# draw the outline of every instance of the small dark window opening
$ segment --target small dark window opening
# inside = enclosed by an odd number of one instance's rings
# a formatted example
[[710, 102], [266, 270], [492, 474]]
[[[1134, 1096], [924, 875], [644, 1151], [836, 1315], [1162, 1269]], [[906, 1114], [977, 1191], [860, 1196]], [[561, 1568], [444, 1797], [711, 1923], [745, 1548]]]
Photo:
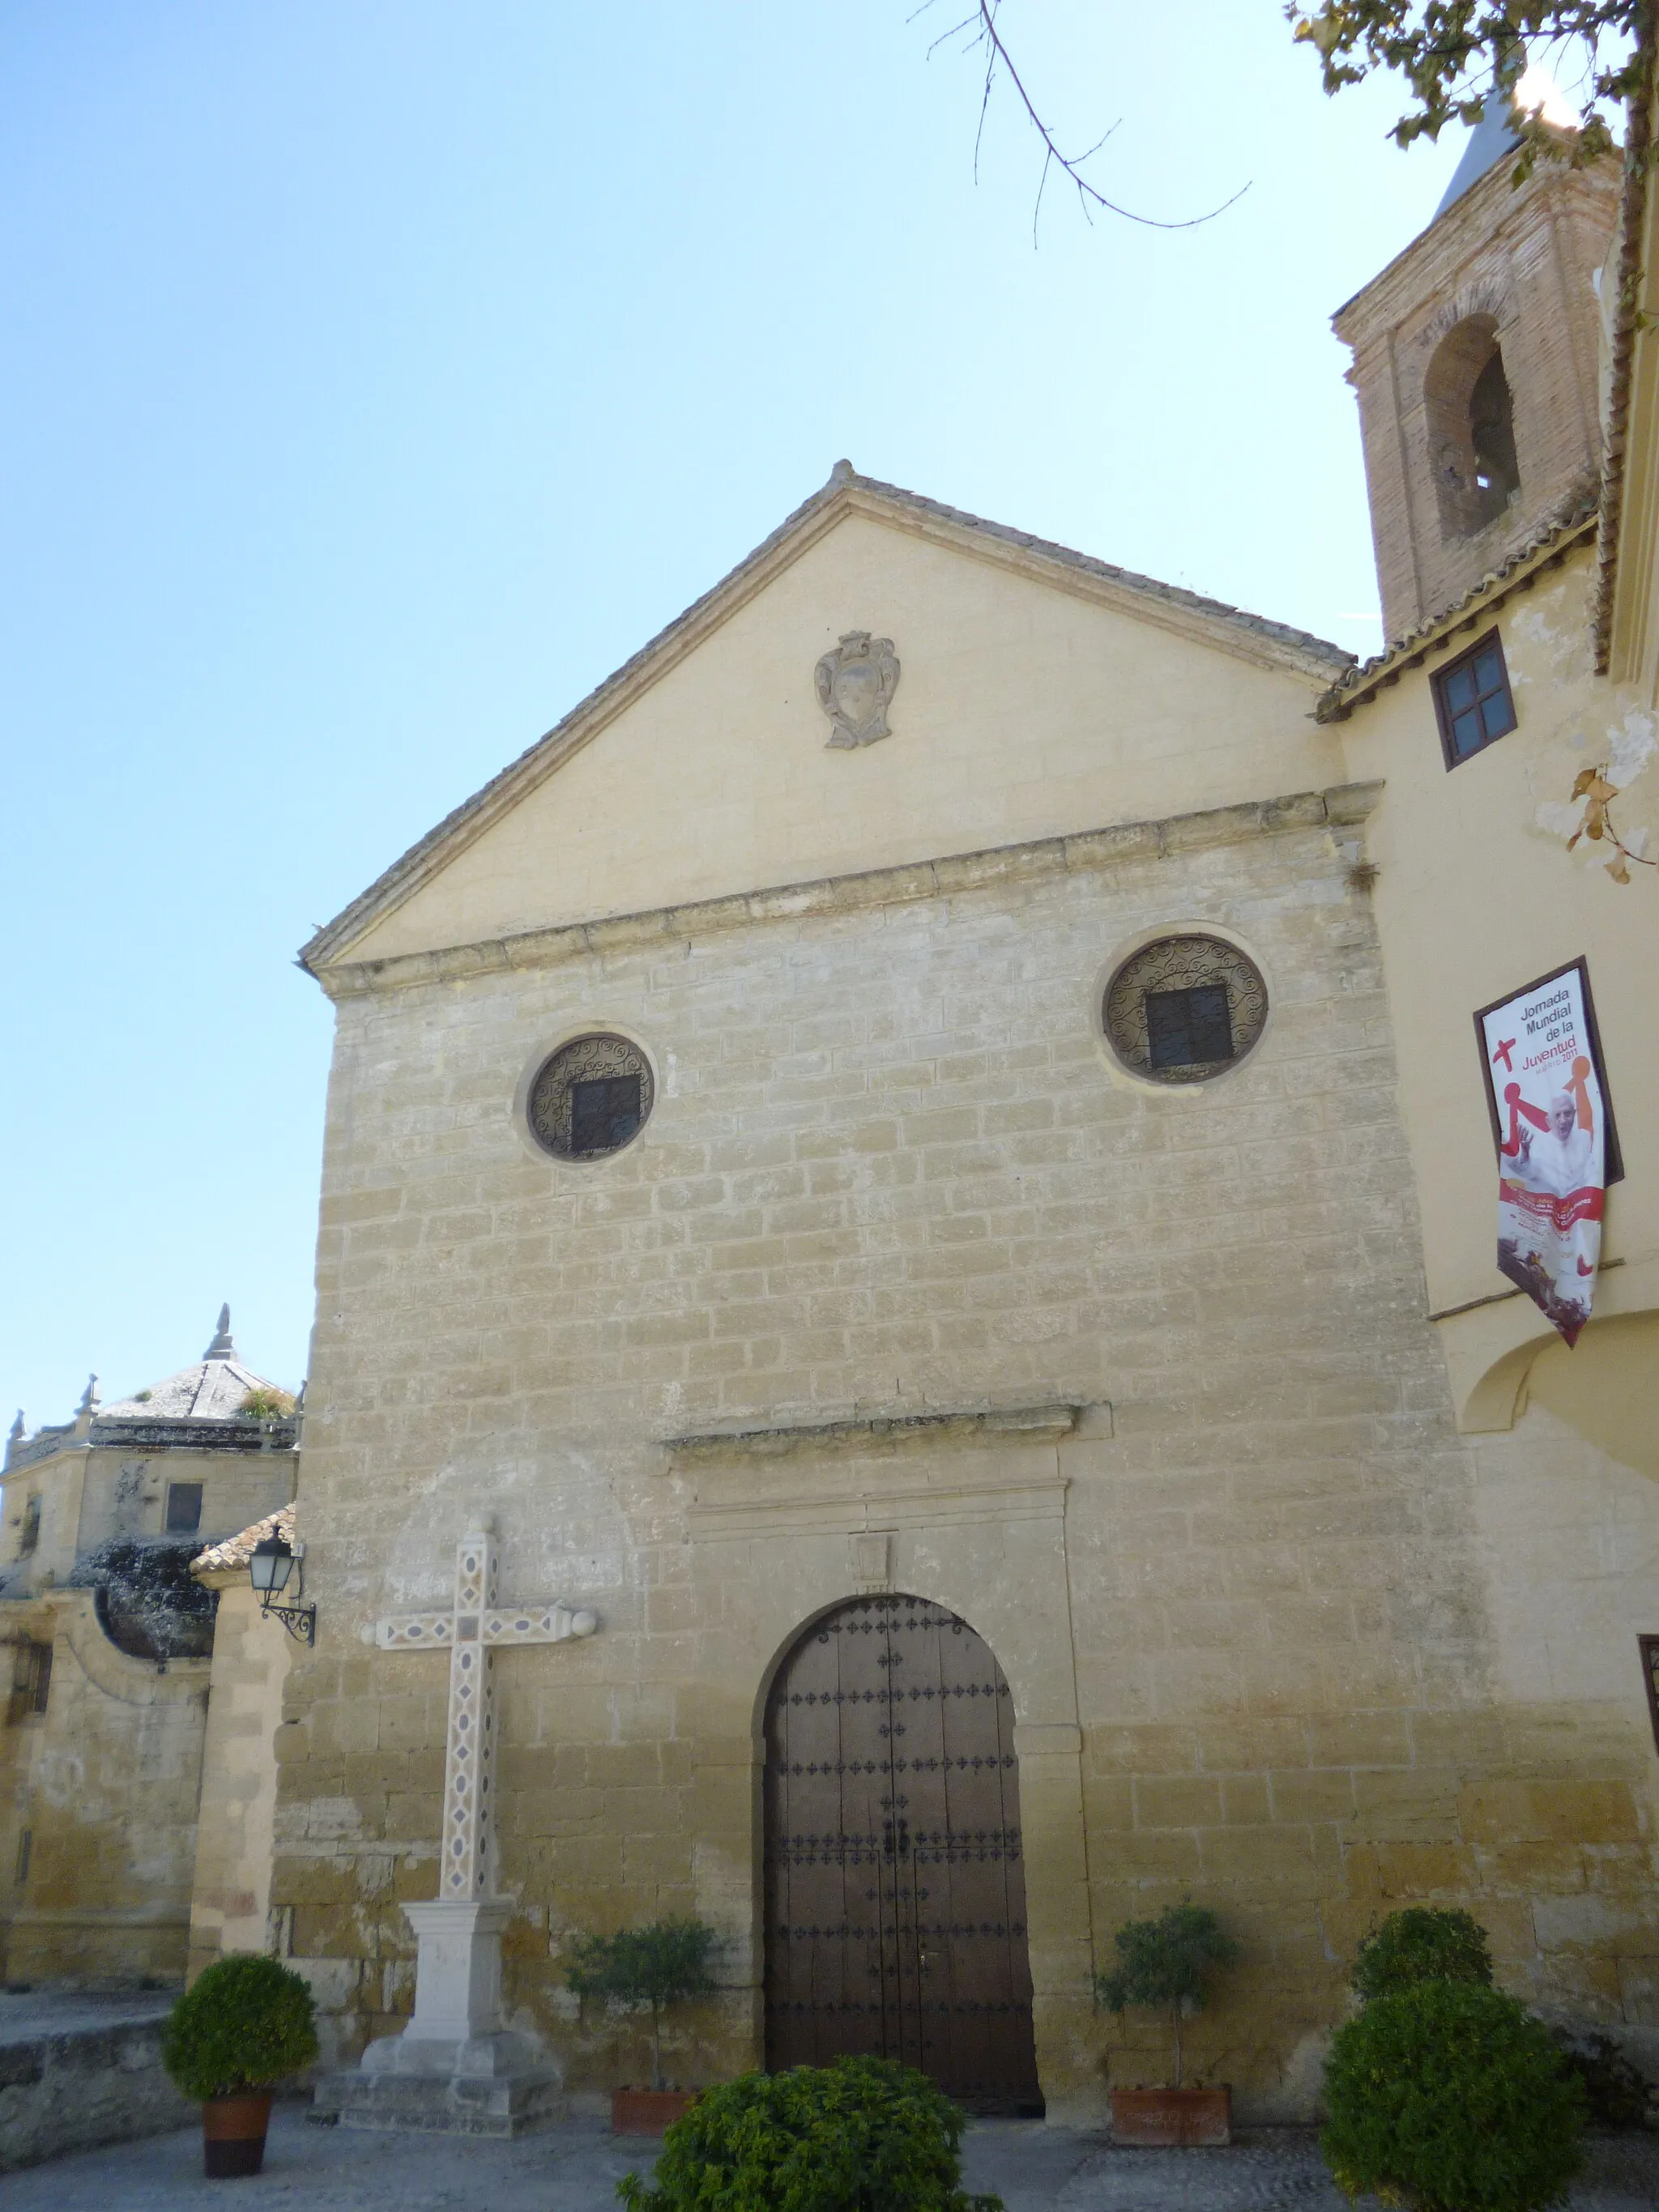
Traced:
[[31, 1829], [24, 1829], [20, 1832], [15, 1869], [15, 1883], [20, 1887], [27, 1883], [32, 1855], [33, 1832]]
[[1638, 1639], [1644, 1685], [1656, 1747], [1659, 1752], [1659, 1635], [1642, 1635]]
[[174, 1482], [168, 1485], [166, 1504], [165, 1528], [168, 1533], [190, 1534], [200, 1529], [204, 1490], [202, 1482]]
[[52, 1650], [50, 1644], [25, 1641], [15, 1649], [12, 1703], [12, 1718], [18, 1719], [46, 1712], [52, 1666]]
[[1431, 684], [1447, 769], [1455, 767], [1518, 726], [1499, 635], [1495, 629], [1433, 675]]
[[1217, 984], [1146, 994], [1146, 1010], [1150, 1060], [1153, 1069], [1229, 1061], [1235, 1056], [1226, 986]]
[[1496, 517], [1521, 487], [1515, 442], [1512, 400], [1500, 352], [1496, 348], [1474, 383], [1470, 401], [1470, 427], [1475, 467], [1475, 480], [1484, 520]]
[[638, 1132], [642, 1120], [641, 1078], [635, 1073], [577, 1081], [571, 1092], [571, 1152], [577, 1156], [606, 1152], [618, 1149]]
[[19, 1557], [26, 1556], [33, 1553], [39, 1543], [41, 1519], [41, 1501], [38, 1494], [30, 1497], [25, 1504], [19, 1541]]

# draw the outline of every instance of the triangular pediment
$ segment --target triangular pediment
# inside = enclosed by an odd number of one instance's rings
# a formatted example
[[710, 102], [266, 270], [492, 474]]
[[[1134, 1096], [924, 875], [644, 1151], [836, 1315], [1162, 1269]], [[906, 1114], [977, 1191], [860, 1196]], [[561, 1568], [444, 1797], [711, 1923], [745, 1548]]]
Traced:
[[[1334, 750], [1310, 719], [1311, 702], [1350, 658], [1325, 641], [855, 476], [843, 468], [772, 538], [319, 932], [301, 955], [313, 972], [947, 855], [1174, 811], [1240, 802], [1328, 781]], [[817, 664], [845, 635], [890, 639], [900, 668], [885, 738], [840, 747], [814, 686]]]

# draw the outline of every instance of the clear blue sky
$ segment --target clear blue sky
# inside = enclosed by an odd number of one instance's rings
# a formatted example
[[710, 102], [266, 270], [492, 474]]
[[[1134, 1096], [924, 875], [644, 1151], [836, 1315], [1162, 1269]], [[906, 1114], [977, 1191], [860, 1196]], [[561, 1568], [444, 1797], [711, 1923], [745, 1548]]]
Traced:
[[1379, 635], [1352, 401], [1327, 317], [1429, 220], [1462, 139], [1401, 155], [1382, 136], [1399, 105], [1385, 88], [1327, 102], [1275, 0], [1192, 0], [1180, 10], [1104, 0], [1006, 0], [1001, 21], [1062, 137], [1080, 143], [1122, 118], [1095, 172], [1103, 189], [1154, 215], [1188, 215], [1250, 185], [1226, 216], [1188, 233], [1086, 223], [1052, 185], [1032, 250], [1037, 149], [1000, 94], [975, 179], [975, 63], [927, 46], [966, 0], [907, 21], [914, 0], [704, 0], [689, 6], [502, 0], [5, 0], [0, 6], [0, 345], [3, 1085], [0, 1086], [0, 1418], [66, 1419], [91, 1367], [114, 1396], [199, 1357], [223, 1298], [249, 1363], [290, 1385], [305, 1371], [329, 1006], [291, 957], [319, 923], [749, 550], [846, 454], [862, 471], [1369, 649]]

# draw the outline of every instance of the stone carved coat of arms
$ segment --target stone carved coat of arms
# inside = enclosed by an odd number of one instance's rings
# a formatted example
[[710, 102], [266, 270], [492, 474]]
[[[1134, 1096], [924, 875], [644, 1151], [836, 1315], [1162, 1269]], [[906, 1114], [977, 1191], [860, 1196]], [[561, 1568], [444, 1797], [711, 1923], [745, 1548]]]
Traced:
[[890, 638], [872, 639], [868, 632], [856, 631], [842, 635], [836, 648], [824, 654], [816, 665], [815, 681], [819, 703], [833, 724], [830, 747], [852, 748], [868, 744], [891, 734], [886, 714], [899, 681], [900, 665]]

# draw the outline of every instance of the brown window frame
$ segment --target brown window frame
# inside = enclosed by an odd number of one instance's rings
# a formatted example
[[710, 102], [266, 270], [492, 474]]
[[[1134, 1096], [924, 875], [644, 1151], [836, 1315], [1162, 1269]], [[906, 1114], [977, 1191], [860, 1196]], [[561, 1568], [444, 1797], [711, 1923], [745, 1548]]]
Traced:
[[1650, 1721], [1654, 1735], [1656, 1752], [1659, 1753], [1659, 1635], [1640, 1635], [1638, 1639]]
[[[1449, 772], [1475, 759], [1518, 727], [1518, 719], [1500, 630], [1495, 626], [1431, 674], [1430, 680], [1445, 767]], [[1480, 744], [1469, 752], [1461, 753], [1456, 750], [1452, 725], [1454, 719], [1445, 697], [1445, 684], [1458, 671], [1490, 650], [1497, 653], [1503, 679], [1503, 695], [1508, 707], [1509, 720], [1504, 728], [1484, 737]]]

